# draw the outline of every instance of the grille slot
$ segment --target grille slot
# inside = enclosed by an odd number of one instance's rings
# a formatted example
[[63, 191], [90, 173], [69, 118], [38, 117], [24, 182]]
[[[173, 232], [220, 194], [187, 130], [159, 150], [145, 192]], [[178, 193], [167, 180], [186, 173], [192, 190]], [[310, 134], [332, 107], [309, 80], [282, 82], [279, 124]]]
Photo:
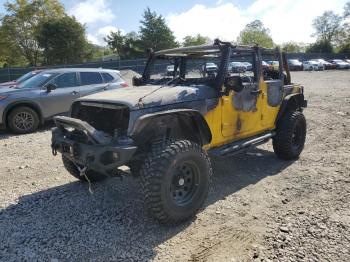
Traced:
[[130, 111], [128, 107], [124, 105], [108, 104], [102, 103], [78, 102], [73, 105], [72, 112], [72, 117], [88, 122], [92, 126], [96, 129], [107, 133], [112, 136], [113, 136], [117, 128], [119, 135], [126, 135], [130, 115]]

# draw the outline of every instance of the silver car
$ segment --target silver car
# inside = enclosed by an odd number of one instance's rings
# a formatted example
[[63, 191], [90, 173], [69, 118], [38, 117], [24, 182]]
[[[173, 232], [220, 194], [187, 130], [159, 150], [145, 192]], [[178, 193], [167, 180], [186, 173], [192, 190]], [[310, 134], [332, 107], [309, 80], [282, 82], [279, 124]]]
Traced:
[[39, 125], [50, 119], [56, 115], [64, 115], [68, 113], [73, 102], [78, 98], [95, 93], [127, 86], [126, 82], [122, 78], [119, 72], [115, 70], [101, 69], [70, 68], [64, 69], [53, 69], [43, 71], [22, 83], [16, 86], [0, 89], [0, 126], [4, 128], [8, 128], [15, 133], [23, 134], [35, 131]]

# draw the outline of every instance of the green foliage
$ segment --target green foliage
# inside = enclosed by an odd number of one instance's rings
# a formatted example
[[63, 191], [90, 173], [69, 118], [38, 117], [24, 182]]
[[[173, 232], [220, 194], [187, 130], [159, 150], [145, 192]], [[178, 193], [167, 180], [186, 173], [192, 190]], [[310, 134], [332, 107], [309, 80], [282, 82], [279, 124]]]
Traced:
[[45, 58], [45, 64], [49, 65], [60, 64], [78, 63], [83, 62], [88, 50], [88, 44], [85, 35], [85, 29], [74, 17], [65, 16], [56, 18], [45, 21], [40, 25], [37, 34], [38, 46], [43, 49], [43, 53]]
[[119, 29], [117, 32], [112, 32], [104, 39], [111, 50], [119, 55], [121, 59], [131, 59], [143, 57], [147, 48], [153, 48], [154, 51], [158, 50], [176, 47], [178, 45], [172, 32], [167, 26], [164, 18], [147, 8], [144, 12], [142, 21], [140, 21], [141, 25], [139, 34], [131, 32], [124, 35]]
[[6, 65], [19, 66], [23, 66], [27, 65], [27, 62], [20, 49], [11, 39], [7, 33], [0, 27], [0, 67]]
[[85, 56], [85, 60], [90, 61], [100, 61], [104, 58], [103, 57], [108, 55], [113, 54], [113, 51], [109, 48], [104, 47], [90, 43], [88, 43], [87, 46], [87, 51]]
[[196, 35], [198, 36], [188, 36], [184, 37], [184, 40], [182, 45], [185, 47], [190, 46], [196, 46], [205, 44], [209, 42], [211, 40], [207, 37], [202, 36], [199, 34]]
[[340, 32], [341, 32], [342, 16], [336, 14], [332, 11], [325, 11], [322, 15], [317, 17], [314, 19], [312, 24], [315, 30], [315, 33], [313, 34], [319, 41], [323, 41], [327, 42], [332, 43], [336, 40]]
[[308, 46], [306, 50], [307, 53], [333, 53], [334, 51], [333, 46], [330, 41], [324, 40], [320, 40]]
[[[8, 43], [12, 43], [16, 47], [15, 50], [20, 50], [21, 53], [26, 59], [31, 66], [36, 66], [40, 55], [40, 48], [36, 39], [38, 27], [42, 22], [64, 16], [64, 9], [58, 0], [16, 0], [14, 3], [6, 2], [5, 7], [7, 14], [2, 19], [2, 24], [0, 29], [7, 37]], [[11, 52], [13, 51], [9, 50], [7, 51]]]
[[346, 18], [350, 17], [350, 1], [346, 3], [344, 7], [344, 12], [343, 17]]
[[238, 43], [244, 45], [258, 44], [259, 45], [266, 48], [272, 48], [274, 45], [273, 41], [270, 35], [269, 29], [265, 27], [264, 27], [263, 23], [259, 20], [256, 20], [246, 25], [244, 29], [241, 31], [237, 40]]
[[344, 12], [342, 15], [336, 14], [332, 11], [327, 11], [323, 13], [323, 15], [316, 17], [313, 21], [313, 26], [315, 30], [313, 36], [317, 37], [317, 42], [312, 45], [310, 45], [307, 51], [312, 52], [312, 51], [319, 52], [319, 51], [332, 52], [335, 50], [342, 53], [349, 53], [350, 39], [350, 24], [348, 20], [350, 17], [350, 2], [347, 2], [344, 7]]
[[340, 47], [338, 51], [339, 53], [343, 53], [348, 55], [349, 58], [350, 54], [350, 40], [349, 42], [341, 46]]
[[131, 32], [125, 35], [124, 36], [120, 30], [116, 31], [118, 32], [111, 32], [105, 39], [108, 45], [111, 50], [119, 55], [121, 59], [131, 59], [135, 58], [142, 57], [144, 53], [140, 47], [140, 41], [136, 33], [135, 32]]
[[153, 48], [155, 51], [163, 49], [173, 48], [178, 46], [178, 44], [175, 40], [173, 33], [167, 25], [165, 19], [161, 15], [157, 15], [156, 12], [153, 12], [148, 8], [144, 11], [143, 18], [140, 22], [141, 24], [139, 33], [140, 37], [140, 48], [144, 50], [148, 48]]
[[289, 53], [294, 53], [301, 52], [305, 51], [305, 50], [304, 46], [298, 43], [291, 41], [290, 42], [284, 43], [282, 46], [282, 51]]

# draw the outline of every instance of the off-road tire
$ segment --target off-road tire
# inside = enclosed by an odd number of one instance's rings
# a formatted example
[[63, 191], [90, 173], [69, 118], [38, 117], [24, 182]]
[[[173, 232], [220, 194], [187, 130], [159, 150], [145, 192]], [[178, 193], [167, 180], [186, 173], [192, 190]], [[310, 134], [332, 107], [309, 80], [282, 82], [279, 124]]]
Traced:
[[207, 197], [212, 175], [212, 169], [209, 157], [200, 145], [188, 140], [179, 140], [175, 141], [168, 141], [164, 144], [154, 145], [145, 160], [140, 170], [140, 176], [141, 188], [145, 198], [145, 202], [152, 215], [162, 224], [174, 225], [182, 222], [194, 216], [203, 205]]
[[[9, 114], [7, 120], [8, 126], [11, 131], [16, 134], [25, 134], [30, 133], [36, 131], [39, 125], [40, 121], [38, 114], [32, 109], [28, 107], [24, 106], [19, 106], [21, 107], [14, 108]], [[21, 122], [19, 118], [23, 119]], [[26, 122], [26, 124], [23, 123]]]
[[273, 138], [273, 148], [275, 153], [280, 159], [287, 160], [293, 160], [298, 158], [304, 147], [306, 136], [306, 121], [304, 116], [302, 112], [296, 111], [288, 111], [280, 120], [277, 126], [277, 134]]
[[[73, 162], [63, 155], [62, 156], [62, 161], [65, 168], [72, 176], [84, 182], [88, 182], [87, 181], [85, 176], [80, 176], [80, 173], [77, 167]], [[101, 181], [107, 178], [107, 176], [91, 170], [90, 170], [86, 172], [86, 175], [90, 181], [91, 182], [96, 182]]]

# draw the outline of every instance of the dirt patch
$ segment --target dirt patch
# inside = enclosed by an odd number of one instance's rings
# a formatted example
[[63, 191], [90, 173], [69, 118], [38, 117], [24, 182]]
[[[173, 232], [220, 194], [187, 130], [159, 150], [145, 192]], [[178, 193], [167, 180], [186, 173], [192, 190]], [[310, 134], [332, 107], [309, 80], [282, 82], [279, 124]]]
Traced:
[[0, 261], [36, 260], [43, 261], [141, 261], [149, 260], [168, 261], [350, 261], [350, 93], [350, 71], [327, 71], [322, 72], [292, 72], [293, 81], [304, 84], [309, 106], [305, 111], [308, 124], [306, 147], [298, 161], [285, 162], [277, 159], [273, 153], [271, 145], [267, 144], [243, 154], [227, 159], [213, 159], [214, 175], [212, 188], [205, 208], [194, 220], [177, 227], [167, 228], [156, 223], [145, 210], [137, 181], [129, 177], [123, 179], [113, 178], [93, 186], [93, 196], [88, 191], [88, 186], [78, 182], [65, 171], [59, 157], [53, 157], [50, 148], [50, 126], [37, 133], [13, 137], [4, 132], [0, 133]]

